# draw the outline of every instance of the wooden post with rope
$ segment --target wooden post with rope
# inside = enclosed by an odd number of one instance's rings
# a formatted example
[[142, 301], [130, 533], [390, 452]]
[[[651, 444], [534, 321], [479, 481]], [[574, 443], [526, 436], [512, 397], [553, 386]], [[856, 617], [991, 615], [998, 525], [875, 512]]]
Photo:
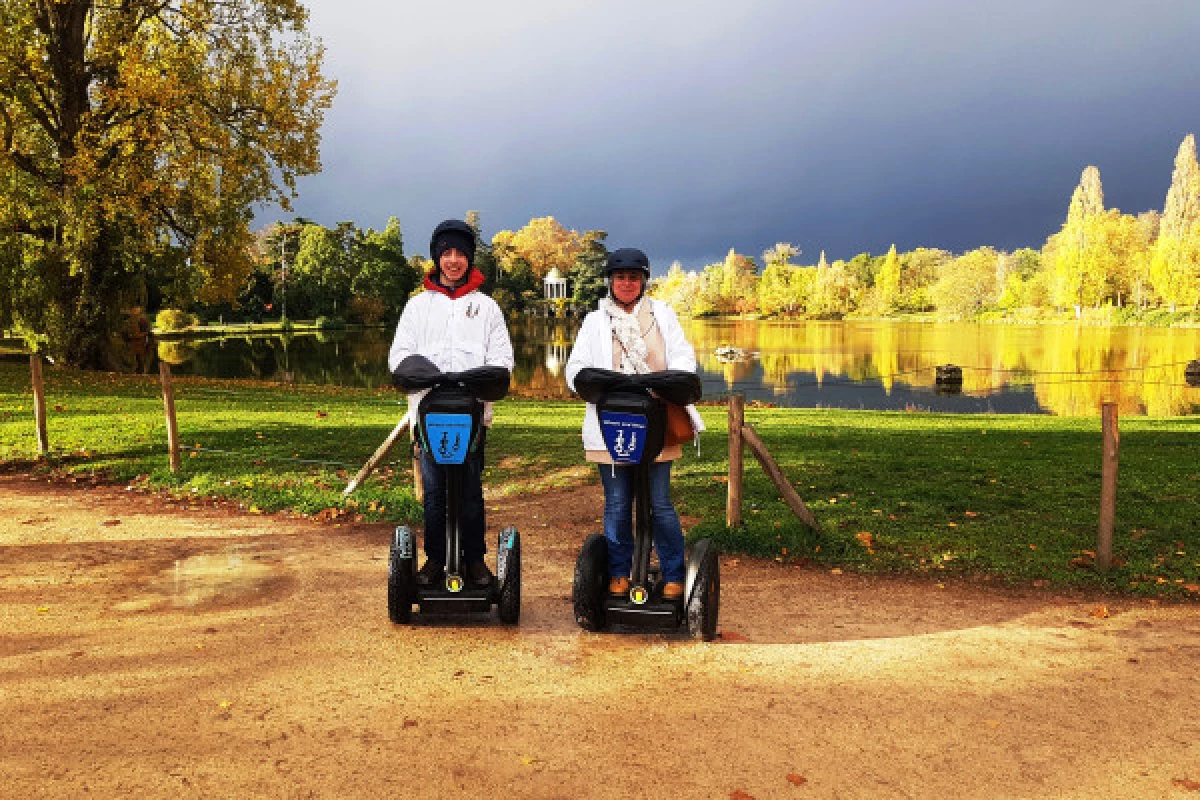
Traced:
[[33, 406], [39, 456], [46, 456], [49, 451], [46, 417], [46, 406], [43, 373], [42, 356], [37, 353], [30, 355], [31, 380], [33, 395]]
[[179, 437], [176, 416], [175, 404], [170, 367], [166, 361], [160, 360], [159, 365], [160, 378], [162, 386], [168, 438], [170, 470], [174, 473], [178, 473], [181, 468]]
[[789, 507], [801, 522], [815, 531], [824, 532], [819, 522], [786, 478], [781, 469], [753, 428], [744, 421], [744, 397], [739, 394], [731, 394], [729, 398], [729, 471], [727, 501], [727, 527], [735, 527], [742, 524], [741, 508], [743, 475], [743, 447], [748, 446]]
[[744, 421], [744, 397], [740, 394], [730, 394], [728, 398], [729, 464], [727, 495], [726, 523], [728, 528], [739, 527], [742, 523], [741, 506], [743, 471], [743, 451], [742, 428]]
[[1099, 527], [1095, 563], [1098, 570], [1102, 572], [1109, 570], [1112, 564], [1112, 550], [1115, 515], [1118, 467], [1119, 461], [1119, 432], [1117, 403], [1102, 403], [1102, 476]]

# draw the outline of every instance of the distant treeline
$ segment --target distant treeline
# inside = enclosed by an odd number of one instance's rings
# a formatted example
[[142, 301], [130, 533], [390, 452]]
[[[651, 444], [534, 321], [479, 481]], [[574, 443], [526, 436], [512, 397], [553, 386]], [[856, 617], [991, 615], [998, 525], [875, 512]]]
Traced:
[[[833, 318], [927, 313], [962, 318], [992, 315], [1050, 316], [1101, 313], [1114, 320], [1194, 308], [1200, 303], [1200, 174], [1194, 137], [1189, 134], [1180, 146], [1164, 208], [1131, 215], [1105, 206], [1098, 168], [1087, 166], [1071, 198], [1063, 226], [1038, 249], [1024, 248], [1009, 253], [986, 246], [960, 254], [930, 247], [876, 255], [862, 253], [851, 259], [828, 262], [823, 251], [816, 264], [793, 264], [800, 251], [791, 243], [779, 243], [755, 259], [732, 250], [723, 261], [689, 272], [676, 263], [650, 290], [686, 315], [749, 314], [776, 317]], [[291, 318], [328, 318], [369, 323], [393, 321], [432, 264], [420, 253], [406, 257], [399, 222], [392, 217], [383, 231], [362, 230], [348, 221], [330, 229], [302, 219], [270, 227], [257, 235], [254, 268], [235, 303], [198, 308], [205, 317], [250, 318], [278, 317], [285, 301]], [[502, 230], [489, 240], [479, 237], [476, 264], [488, 279], [485, 287], [508, 312], [519, 312], [547, 303], [592, 307], [604, 290], [603, 266], [608, 253], [604, 230], [570, 231], [552, 217], [542, 217], [516, 231]], [[566, 298], [546, 301], [543, 283], [547, 277], [567, 279]], [[468, 211], [467, 220], [479, 235], [479, 215]]]

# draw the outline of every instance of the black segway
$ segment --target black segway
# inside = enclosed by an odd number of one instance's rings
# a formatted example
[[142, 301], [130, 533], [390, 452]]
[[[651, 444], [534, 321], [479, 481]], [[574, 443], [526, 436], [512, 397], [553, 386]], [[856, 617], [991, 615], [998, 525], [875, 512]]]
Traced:
[[443, 585], [424, 587], [416, 583], [416, 537], [406, 525], [396, 528], [389, 555], [388, 601], [389, 616], [394, 623], [409, 623], [415, 603], [423, 614], [487, 613], [496, 604], [500, 620], [510, 625], [519, 622], [521, 585], [520, 540], [516, 527], [506, 527], [499, 535], [495, 578], [488, 587], [470, 587], [464, 579], [460, 544], [459, 513], [464, 462], [477, 448], [482, 425], [483, 402], [501, 400], [508, 392], [510, 374], [501, 367], [481, 367], [458, 373], [444, 373], [422, 356], [411, 356], [402, 361], [393, 376], [394, 384], [406, 391], [429, 389], [417, 408], [414, 430], [418, 441], [444, 472], [446, 489], [446, 572]]
[[574, 384], [579, 395], [596, 406], [603, 438], [615, 465], [634, 465], [634, 552], [629, 592], [623, 596], [609, 595], [608, 542], [601, 533], [588, 536], [577, 559], [573, 585], [573, 603], [577, 623], [586, 630], [599, 631], [614, 625], [670, 631], [684, 627], [691, 636], [709, 640], [715, 637], [719, 607], [719, 566], [715, 547], [706, 539], [695, 543], [688, 558], [683, 596], [677, 599], [663, 598], [660, 570], [651, 568], [652, 529], [649, 496], [649, 468], [663, 448], [666, 414], [663, 399], [682, 406], [697, 401], [702, 391], [699, 379], [693, 372], [667, 371], [643, 375], [626, 375], [608, 370], [589, 368], [579, 371]]

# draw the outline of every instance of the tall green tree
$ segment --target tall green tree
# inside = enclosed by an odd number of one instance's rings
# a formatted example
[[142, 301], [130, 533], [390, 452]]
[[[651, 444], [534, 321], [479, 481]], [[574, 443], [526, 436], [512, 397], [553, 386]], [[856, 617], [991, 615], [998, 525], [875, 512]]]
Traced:
[[297, 177], [318, 170], [319, 128], [335, 87], [321, 75], [322, 47], [306, 33], [307, 15], [299, 0], [124, 0], [108, 4], [87, 0], [9, 0], [0, 5], [0, 223], [10, 255], [0, 266], [10, 272], [5, 281], [19, 290], [0, 297], [0, 314], [31, 338], [45, 338], [49, 351], [70, 364], [102, 366], [123, 304], [154, 262], [181, 248], [197, 299], [233, 298], [252, 267], [249, 223], [253, 204], [275, 202], [287, 208]]
[[570, 282], [573, 302], [584, 308], [593, 308], [607, 292], [607, 284], [605, 276], [605, 267], [608, 256], [608, 250], [606, 244], [607, 232], [602, 230], [588, 230], [580, 236], [581, 248], [567, 276]]

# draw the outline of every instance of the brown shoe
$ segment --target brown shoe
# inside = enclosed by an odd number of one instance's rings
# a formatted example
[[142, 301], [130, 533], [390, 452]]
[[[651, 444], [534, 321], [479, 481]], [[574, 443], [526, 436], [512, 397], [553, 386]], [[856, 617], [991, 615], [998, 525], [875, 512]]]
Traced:
[[630, 585], [630, 579], [627, 577], [615, 577], [610, 580], [609, 587], [609, 594], [616, 596], [623, 596], [628, 593]]
[[676, 600], [682, 597], [684, 588], [683, 582], [666, 582], [663, 587], [662, 596], [664, 600]]

